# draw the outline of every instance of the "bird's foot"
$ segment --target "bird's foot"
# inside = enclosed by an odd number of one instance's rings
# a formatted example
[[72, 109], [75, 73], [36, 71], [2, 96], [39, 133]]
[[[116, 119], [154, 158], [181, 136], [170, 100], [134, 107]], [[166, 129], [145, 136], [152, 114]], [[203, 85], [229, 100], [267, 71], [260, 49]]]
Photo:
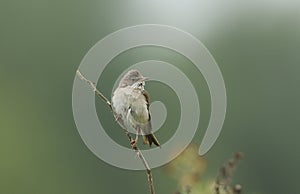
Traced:
[[137, 133], [135, 139], [132, 139], [131, 142], [130, 142], [133, 149], [137, 148], [138, 139], [138, 135]]
[[136, 134], [135, 139], [131, 139], [131, 141], [130, 142], [133, 149], [137, 149], [137, 146], [139, 134], [140, 129], [139, 128], [136, 132]]
[[137, 141], [135, 140], [131, 140], [131, 142], [130, 143], [132, 148], [136, 148], [137, 146]]

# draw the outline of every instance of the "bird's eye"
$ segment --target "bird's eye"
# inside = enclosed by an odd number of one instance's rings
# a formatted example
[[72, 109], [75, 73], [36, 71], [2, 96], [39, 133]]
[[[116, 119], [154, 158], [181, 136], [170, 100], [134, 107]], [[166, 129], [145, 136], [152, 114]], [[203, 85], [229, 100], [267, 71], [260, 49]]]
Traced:
[[143, 85], [143, 83], [141, 82], [137, 85], [140, 87], [144, 86]]

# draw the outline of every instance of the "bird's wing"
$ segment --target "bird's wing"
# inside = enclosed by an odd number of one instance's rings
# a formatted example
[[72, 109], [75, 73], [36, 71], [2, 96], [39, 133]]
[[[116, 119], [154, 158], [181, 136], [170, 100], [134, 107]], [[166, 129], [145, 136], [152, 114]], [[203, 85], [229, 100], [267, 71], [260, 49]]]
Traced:
[[150, 98], [148, 92], [145, 90], [143, 90], [142, 93], [145, 98], [147, 104], [145, 105], [147, 105], [148, 115], [149, 117], [147, 127], [145, 130], [146, 135], [147, 134], [150, 134], [152, 130], [151, 121], [151, 117], [149, 108], [150, 106]]
[[143, 90], [142, 93], [145, 98], [148, 112], [149, 114], [149, 122], [151, 120], [149, 108], [150, 104], [149, 100], [150, 102], [150, 98], [148, 92], [145, 90]]
[[150, 148], [153, 142], [155, 145], [160, 147], [160, 144], [154, 134], [152, 133], [151, 118], [149, 107], [150, 105], [150, 99], [148, 94], [146, 90], [143, 90], [142, 94], [143, 94], [146, 100], [148, 113], [149, 114], [148, 119], [149, 117], [148, 122], [146, 127], [142, 133], [144, 132], [143, 136], [143, 140], [145, 144], [149, 144]]
[[125, 114], [127, 114], [128, 102], [126, 94], [126, 90], [123, 88], [117, 88], [114, 92], [114, 94], [112, 98], [112, 103], [113, 113], [117, 122], [121, 125], [121, 127], [125, 129], [127, 124]]

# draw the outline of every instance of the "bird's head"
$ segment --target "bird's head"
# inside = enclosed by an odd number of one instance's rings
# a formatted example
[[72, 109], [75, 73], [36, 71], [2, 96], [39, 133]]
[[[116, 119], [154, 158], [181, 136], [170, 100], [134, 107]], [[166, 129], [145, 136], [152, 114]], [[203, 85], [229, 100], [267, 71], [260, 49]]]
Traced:
[[138, 87], [143, 87], [145, 83], [144, 82], [150, 78], [144, 77], [143, 77], [139, 71], [134, 69], [129, 71], [124, 75], [119, 84], [119, 87], [125, 87], [129, 86]]

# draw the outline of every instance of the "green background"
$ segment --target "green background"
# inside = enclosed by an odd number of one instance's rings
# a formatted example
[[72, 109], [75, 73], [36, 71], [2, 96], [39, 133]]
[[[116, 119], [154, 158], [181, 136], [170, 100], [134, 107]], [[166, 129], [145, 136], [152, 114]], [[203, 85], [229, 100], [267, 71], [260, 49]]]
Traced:
[[[205, 157], [208, 164], [204, 179], [214, 179], [220, 165], [234, 152], [239, 150], [244, 152], [245, 157], [235, 173], [234, 180], [242, 184], [246, 193], [264, 193], [269, 194], [298, 193], [300, 155], [299, 149], [300, 76], [300, 4], [293, 1], [251, 1], [243, 3], [239, 1], [143, 1], [94, 1], [0, 0], [0, 179], [0, 194], [47, 193], [148, 193], [148, 188], [145, 172], [118, 169], [105, 163], [92, 154], [80, 138], [73, 120], [71, 98], [73, 82], [76, 70], [87, 51], [98, 41], [110, 33], [127, 26], [148, 23], [166, 24], [177, 27], [192, 34], [204, 43], [216, 60], [222, 72], [227, 89], [228, 105], [226, 120], [221, 135], [213, 148]], [[98, 84], [105, 95], [109, 97], [114, 80], [122, 70], [120, 64], [128, 65], [148, 59], [154, 59], [167, 61], [181, 68], [190, 78], [194, 84], [200, 97], [201, 111], [201, 123], [194, 142], [199, 145], [209, 118], [210, 104], [206, 83], [196, 70], [183, 56], [166, 49], [151, 47], [128, 50], [115, 58], [106, 69]], [[113, 129], [107, 132], [118, 142], [127, 146], [127, 139], [115, 124], [108, 110], [102, 102], [96, 100], [98, 113], [102, 122]], [[153, 169], [153, 174], [157, 193], [173, 193], [177, 188], [176, 182], [167, 176], [161, 168]], [[172, 130], [176, 124], [171, 121], [178, 119], [179, 109], [176, 105], [168, 116], [164, 129], [159, 131], [157, 135], [163, 142], [173, 135]], [[167, 88], [152, 81], [146, 86], [152, 98], [164, 101], [172, 96], [172, 92], [161, 93]], [[174, 106], [170, 102], [167, 107]], [[177, 102], [175, 97], [171, 102]]]

